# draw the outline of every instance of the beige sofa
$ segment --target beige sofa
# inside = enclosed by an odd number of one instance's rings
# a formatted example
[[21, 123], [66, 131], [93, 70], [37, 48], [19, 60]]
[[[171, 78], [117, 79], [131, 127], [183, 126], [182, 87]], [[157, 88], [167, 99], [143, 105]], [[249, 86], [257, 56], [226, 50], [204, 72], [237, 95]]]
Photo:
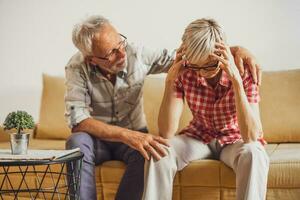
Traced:
[[[266, 148], [271, 160], [268, 182], [267, 200], [300, 200], [300, 83], [300, 70], [289, 70], [291, 71], [271, 72], [264, 72], [263, 77], [263, 84], [261, 88], [261, 94], [262, 100], [260, 105], [262, 121], [266, 140], [268, 141]], [[175, 176], [173, 199], [178, 200], [194, 200], [201, 199], [206, 200], [225, 199], [223, 200], [235, 199], [235, 176], [234, 171], [218, 160], [201, 160], [193, 162]], [[64, 79], [62, 78], [43, 75], [43, 91], [40, 110], [40, 118], [30, 143], [30, 148], [35, 149], [64, 149], [65, 140], [70, 133], [63, 116], [64, 110], [63, 93], [64, 95]], [[98, 195], [98, 199], [107, 200], [113, 199], [120, 180], [126, 166], [124, 163], [117, 161], [110, 161], [96, 167], [96, 178]], [[164, 88], [164, 75], [151, 76], [146, 79], [144, 90], [144, 106], [150, 132], [153, 134], [157, 134], [157, 120], [158, 112]], [[180, 128], [184, 127], [192, 117], [187, 107], [180, 121]], [[0, 148], [9, 148], [8, 137], [6, 133], [0, 133]], [[29, 177], [27, 181], [31, 184], [36, 184], [36, 177]], [[27, 194], [19, 194], [26, 199], [29, 198]], [[20, 178], [16, 176], [14, 183], [18, 182]]]

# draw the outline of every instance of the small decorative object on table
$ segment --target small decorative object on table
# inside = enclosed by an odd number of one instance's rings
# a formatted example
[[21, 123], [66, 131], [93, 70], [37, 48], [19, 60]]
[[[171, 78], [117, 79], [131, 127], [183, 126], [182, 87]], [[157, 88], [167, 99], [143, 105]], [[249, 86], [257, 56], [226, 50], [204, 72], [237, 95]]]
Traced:
[[26, 112], [24, 111], [15, 111], [17, 112], [12, 112], [8, 114], [3, 125], [5, 130], [15, 129], [18, 131], [15, 133], [10, 134], [10, 138], [11, 148], [12, 154], [26, 154], [28, 146], [30, 133], [24, 133], [24, 129], [33, 129], [34, 127], [34, 122], [33, 117]]

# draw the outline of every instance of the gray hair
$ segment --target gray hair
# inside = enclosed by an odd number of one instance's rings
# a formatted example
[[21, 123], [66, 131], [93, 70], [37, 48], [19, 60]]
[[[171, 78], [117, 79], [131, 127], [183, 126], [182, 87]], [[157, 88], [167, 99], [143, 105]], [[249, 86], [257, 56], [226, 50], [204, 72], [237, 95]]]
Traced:
[[92, 42], [94, 37], [96, 33], [98, 33], [102, 26], [105, 24], [109, 23], [109, 20], [103, 17], [98, 15], [94, 15], [89, 17], [80, 23], [76, 24], [73, 29], [72, 34], [72, 40], [74, 45], [82, 52], [84, 56], [92, 55], [92, 47], [93, 49]]
[[182, 41], [185, 48], [185, 54], [188, 60], [192, 62], [197, 62], [204, 59], [208, 58], [209, 54], [213, 53], [213, 52], [215, 48], [215, 43], [217, 42], [224, 41], [225, 43], [225, 35], [222, 29], [218, 23], [215, 20], [202, 18], [203, 19], [198, 19], [190, 23], [186, 28], [184, 33], [182, 37]]

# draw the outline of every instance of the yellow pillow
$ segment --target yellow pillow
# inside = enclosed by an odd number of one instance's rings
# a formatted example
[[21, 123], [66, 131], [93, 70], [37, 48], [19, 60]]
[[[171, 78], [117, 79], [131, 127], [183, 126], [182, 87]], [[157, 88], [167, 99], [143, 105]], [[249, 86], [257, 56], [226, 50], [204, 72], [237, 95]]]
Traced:
[[65, 80], [63, 77], [59, 77], [51, 76], [43, 74], [43, 88], [41, 102], [39, 122], [36, 129], [35, 136], [36, 138], [45, 139], [66, 139], [71, 133], [69, 128], [64, 118], [64, 113], [65, 109], [64, 100], [65, 86], [64, 84]]
[[260, 92], [261, 96], [260, 109], [261, 114], [262, 122], [265, 138], [269, 142], [273, 143], [284, 142], [300, 142], [300, 74], [300, 69], [295, 70], [291, 70], [271, 72], [264, 72], [263, 75], [262, 84]]
[[[145, 79], [143, 95], [144, 105], [144, 109], [145, 113], [149, 132], [155, 135], [158, 135], [158, 119], [159, 111], [162, 100], [164, 94], [165, 82], [166, 74], [160, 74], [158, 75], [151, 75], [149, 76]], [[188, 125], [188, 124], [192, 118], [192, 115], [190, 110], [189, 109], [187, 104], [185, 104], [182, 115], [181, 116], [178, 129], [178, 132]]]

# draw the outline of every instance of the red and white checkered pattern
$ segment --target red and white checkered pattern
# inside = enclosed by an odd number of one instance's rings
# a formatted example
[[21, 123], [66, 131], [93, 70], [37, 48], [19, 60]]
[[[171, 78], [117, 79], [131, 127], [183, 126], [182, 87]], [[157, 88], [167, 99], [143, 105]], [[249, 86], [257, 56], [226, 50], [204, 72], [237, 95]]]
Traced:
[[[180, 132], [207, 143], [211, 142], [212, 139], [217, 138], [217, 139], [221, 145], [233, 143], [242, 138], [241, 137], [238, 125], [234, 94], [232, 84], [227, 75], [223, 70], [219, 81], [215, 88], [210, 87], [205, 79], [196, 74], [197, 72], [190, 70], [186, 70], [175, 80], [175, 86], [176, 96], [179, 98], [185, 98], [193, 115], [193, 119], [188, 126]], [[258, 103], [260, 99], [258, 86], [254, 83], [251, 74], [247, 68], [243, 77], [243, 84], [249, 103]], [[264, 144], [266, 143], [261, 137], [259, 141]]]

